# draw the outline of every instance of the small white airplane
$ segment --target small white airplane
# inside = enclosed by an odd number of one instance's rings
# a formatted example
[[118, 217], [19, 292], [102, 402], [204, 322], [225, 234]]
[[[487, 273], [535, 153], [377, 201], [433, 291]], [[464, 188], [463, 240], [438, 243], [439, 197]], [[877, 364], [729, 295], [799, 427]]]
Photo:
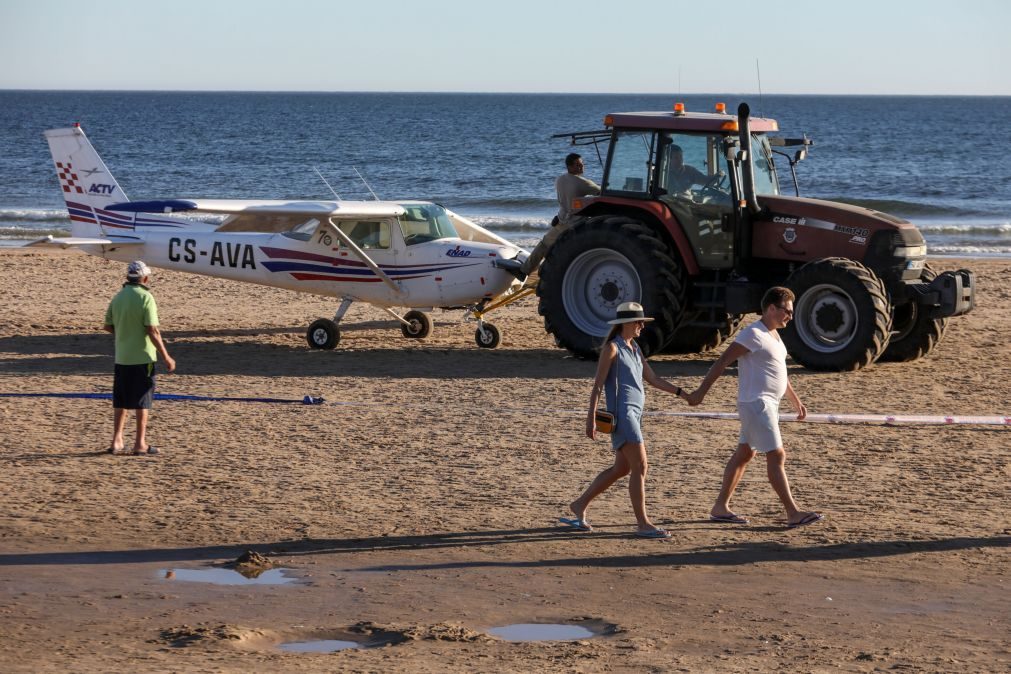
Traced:
[[[140, 258], [151, 266], [249, 282], [342, 299], [333, 319], [321, 318], [310, 324], [306, 338], [312, 348], [332, 349], [341, 341], [338, 326], [354, 301], [381, 307], [400, 322], [404, 337], [420, 339], [430, 335], [432, 320], [422, 309], [465, 309], [478, 324], [474, 339], [479, 347], [496, 348], [501, 338], [498, 328], [482, 319], [485, 313], [531, 292], [516, 278], [516, 270], [528, 252], [435, 203], [416, 201], [314, 201], [183, 199], [130, 202], [78, 124], [72, 127], [45, 131], [73, 227], [71, 238], [45, 237], [27, 246], [75, 247], [95, 256], [126, 262]], [[175, 217], [174, 213], [225, 214], [224, 222], [216, 224]], [[392, 307], [412, 309], [401, 316]]]

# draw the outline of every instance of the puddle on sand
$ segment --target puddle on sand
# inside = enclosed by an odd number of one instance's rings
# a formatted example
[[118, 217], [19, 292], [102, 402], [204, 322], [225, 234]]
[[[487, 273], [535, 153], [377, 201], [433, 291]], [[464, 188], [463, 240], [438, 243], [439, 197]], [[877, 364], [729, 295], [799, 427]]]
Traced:
[[364, 647], [360, 644], [354, 641], [334, 640], [316, 640], [318, 641], [289, 642], [280, 644], [279, 648], [284, 651], [290, 652], [309, 653], [328, 653], [351, 649], [359, 649]]
[[586, 639], [594, 637], [597, 633], [581, 625], [558, 624], [523, 623], [488, 629], [486, 633], [511, 642], [557, 641], [570, 641]]
[[265, 571], [254, 577], [248, 577], [234, 570], [222, 568], [192, 569], [180, 569], [162, 569], [158, 572], [160, 577], [166, 580], [209, 583], [223, 585], [267, 585], [290, 584], [297, 582], [296, 578], [284, 575], [289, 569], [276, 568]]

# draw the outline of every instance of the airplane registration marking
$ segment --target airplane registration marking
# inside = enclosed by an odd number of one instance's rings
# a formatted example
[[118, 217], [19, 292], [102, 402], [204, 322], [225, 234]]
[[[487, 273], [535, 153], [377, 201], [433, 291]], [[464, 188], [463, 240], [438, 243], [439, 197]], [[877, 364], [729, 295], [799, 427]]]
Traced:
[[[243, 268], [256, 269], [254, 250], [251, 244], [214, 241], [210, 251], [210, 266], [217, 266], [233, 268]], [[184, 239], [173, 237], [169, 239], [168, 259], [173, 262], [182, 262], [191, 264], [195, 262], [198, 254], [205, 257], [209, 254], [206, 250], [197, 250], [197, 243], [195, 239]]]

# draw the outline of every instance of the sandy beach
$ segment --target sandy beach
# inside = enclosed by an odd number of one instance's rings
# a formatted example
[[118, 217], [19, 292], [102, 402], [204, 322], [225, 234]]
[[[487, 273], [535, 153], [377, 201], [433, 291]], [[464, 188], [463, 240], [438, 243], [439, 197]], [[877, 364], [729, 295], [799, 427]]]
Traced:
[[[651, 459], [646, 501], [654, 520], [674, 533], [671, 541], [637, 540], [624, 480], [593, 504], [591, 535], [558, 529], [567, 505], [611, 459], [609, 443], [583, 437], [583, 413], [595, 364], [571, 358], [546, 335], [532, 296], [494, 315], [504, 340], [496, 351], [478, 349], [461, 312], [434, 312], [435, 330], [427, 341], [406, 340], [385, 313], [359, 304], [350, 310], [337, 351], [310, 350], [303, 335], [310, 320], [334, 315], [335, 300], [155, 269], [152, 287], [177, 372], [158, 379], [161, 393], [328, 400], [321, 406], [240, 402], [156, 402], [149, 435], [160, 456], [109, 456], [112, 408], [108, 400], [0, 397], [0, 653], [5, 671], [363, 671], [374, 672], [687, 671], [1004, 672], [1011, 666], [1009, 603], [1011, 427], [783, 424], [790, 478], [799, 504], [827, 515], [821, 524], [789, 530], [761, 463], [753, 463], [738, 490], [735, 508], [753, 519], [748, 527], [712, 523], [706, 518], [737, 436], [737, 422], [650, 415], [644, 427]], [[856, 373], [815, 373], [791, 364], [792, 382], [811, 413], [1011, 414], [1011, 259], [933, 260], [936, 269], [972, 268], [978, 275], [978, 306], [970, 315], [950, 320], [945, 338], [930, 356], [912, 364], [880, 364]], [[111, 391], [112, 341], [100, 328], [107, 303], [122, 281], [124, 265], [78, 254], [0, 251], [0, 393], [103, 393]], [[186, 581], [184, 571], [217, 569], [248, 549], [266, 556], [296, 582], [278, 585], [225, 585]], [[582, 624], [600, 635], [578, 641], [513, 643], [488, 635], [491, 628], [520, 623]], [[654, 371], [684, 387], [696, 387], [717, 353], [652, 358]], [[327, 653], [285, 653], [281, 643], [328, 639], [362, 640], [378, 647]], [[712, 389], [702, 409], [733, 412], [737, 377], [732, 371]], [[651, 412], [690, 411], [684, 403], [651, 388], [646, 405]]]

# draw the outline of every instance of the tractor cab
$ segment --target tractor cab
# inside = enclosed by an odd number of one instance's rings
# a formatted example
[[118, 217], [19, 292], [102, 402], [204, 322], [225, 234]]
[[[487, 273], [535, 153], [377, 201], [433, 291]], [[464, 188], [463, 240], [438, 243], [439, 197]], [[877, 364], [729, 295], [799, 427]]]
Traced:
[[[672, 112], [639, 112], [610, 114], [604, 118], [608, 130], [558, 135], [570, 137], [575, 145], [608, 143], [600, 200], [629, 200], [661, 202], [677, 220], [699, 267], [710, 269], [728, 269], [734, 266], [735, 225], [742, 215], [740, 205], [746, 201], [743, 179], [745, 162], [749, 165], [756, 195], [779, 195], [781, 190], [772, 148], [797, 144], [810, 145], [811, 141], [769, 137], [779, 128], [776, 120], [757, 118], [750, 119], [750, 153], [741, 150], [739, 118], [726, 113], [725, 106], [718, 104], [715, 113], [686, 112], [682, 104], [677, 104]], [[799, 192], [793, 167], [807, 152], [798, 152], [790, 161], [795, 191]], [[585, 197], [580, 204], [588, 215], [595, 209], [586, 208], [593, 200]]]

